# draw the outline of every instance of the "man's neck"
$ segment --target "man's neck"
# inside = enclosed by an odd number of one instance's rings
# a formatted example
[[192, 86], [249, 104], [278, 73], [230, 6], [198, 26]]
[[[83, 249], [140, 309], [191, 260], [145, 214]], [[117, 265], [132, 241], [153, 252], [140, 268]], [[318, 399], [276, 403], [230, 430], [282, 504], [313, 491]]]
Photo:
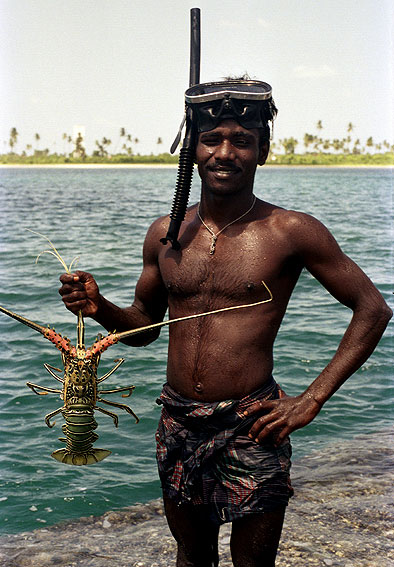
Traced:
[[210, 193], [206, 193], [202, 188], [199, 210], [201, 215], [206, 222], [211, 222], [219, 227], [224, 223], [230, 222], [248, 210], [252, 205], [254, 201], [254, 196], [252, 190], [246, 192], [242, 192], [232, 195], [219, 195]]

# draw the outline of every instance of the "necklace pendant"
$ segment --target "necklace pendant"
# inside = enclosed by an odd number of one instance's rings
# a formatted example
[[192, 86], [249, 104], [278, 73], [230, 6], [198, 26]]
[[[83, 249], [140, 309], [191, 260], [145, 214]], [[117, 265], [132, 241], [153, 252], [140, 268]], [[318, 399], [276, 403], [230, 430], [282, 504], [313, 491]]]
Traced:
[[212, 238], [212, 242], [210, 248], [210, 255], [213, 255], [215, 253], [216, 245], [217, 236], [214, 235]]

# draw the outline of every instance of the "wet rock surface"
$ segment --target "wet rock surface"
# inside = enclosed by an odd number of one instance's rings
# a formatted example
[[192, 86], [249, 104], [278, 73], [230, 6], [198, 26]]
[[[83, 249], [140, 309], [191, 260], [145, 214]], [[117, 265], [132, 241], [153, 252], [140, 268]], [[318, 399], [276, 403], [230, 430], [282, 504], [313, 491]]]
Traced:
[[[292, 477], [296, 495], [291, 500], [288, 508], [277, 560], [277, 567], [305, 566], [386, 567], [394, 565], [394, 517], [393, 508], [394, 444], [389, 433], [366, 435], [325, 448], [320, 452], [316, 452], [294, 464]], [[0, 537], [0, 567], [104, 567], [115, 565], [119, 567], [175, 567], [176, 546], [168, 529], [160, 500], [107, 513], [100, 517], [89, 517], [28, 532]], [[232, 566], [229, 551], [231, 526], [225, 525], [220, 530], [220, 567]]]

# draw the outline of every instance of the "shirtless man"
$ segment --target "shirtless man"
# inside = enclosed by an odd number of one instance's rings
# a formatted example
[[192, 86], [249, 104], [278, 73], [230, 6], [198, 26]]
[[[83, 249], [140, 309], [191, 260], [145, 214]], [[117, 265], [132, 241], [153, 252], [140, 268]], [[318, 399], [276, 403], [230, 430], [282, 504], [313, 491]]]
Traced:
[[[199, 121], [196, 160], [202, 183], [200, 203], [189, 208], [180, 232], [180, 251], [159, 243], [169, 223], [168, 217], [159, 218], [150, 227], [144, 244], [142, 273], [136, 287], [134, 303], [128, 308], [117, 307], [102, 296], [92, 276], [84, 271], [62, 276], [60, 292], [68, 309], [92, 317], [108, 330], [122, 331], [162, 321], [167, 308], [171, 319], [235, 305], [257, 302], [269, 296], [263, 282], [272, 290], [273, 300], [255, 307], [231, 311], [171, 325], [169, 331], [167, 383], [162, 395], [163, 415], [158, 434], [158, 456], [166, 513], [170, 528], [178, 543], [177, 567], [206, 567], [217, 564], [217, 543], [219, 524], [232, 520], [231, 551], [235, 567], [274, 566], [287, 501], [291, 493], [288, 481], [290, 452], [288, 435], [310, 423], [333, 394], [368, 358], [377, 344], [391, 316], [391, 311], [376, 288], [358, 266], [343, 253], [329, 231], [314, 217], [276, 206], [252, 195], [256, 167], [265, 163], [269, 149], [269, 121], [273, 116], [274, 106], [267, 110], [267, 99], [234, 100], [223, 95], [226, 104], [214, 112], [216, 122], [206, 125], [207, 115], [194, 111]], [[333, 358], [304, 392], [295, 397], [286, 397], [273, 382], [273, 345], [291, 295], [303, 268], [307, 269], [338, 301], [353, 311], [353, 317]], [[126, 341], [133, 346], [146, 345], [157, 338], [159, 331], [138, 335]], [[260, 114], [246, 123], [239, 105], [244, 105]], [[191, 414], [196, 407], [208, 421], [193, 422]], [[219, 448], [211, 454], [211, 437]], [[227, 89], [224, 82], [218, 91]]]

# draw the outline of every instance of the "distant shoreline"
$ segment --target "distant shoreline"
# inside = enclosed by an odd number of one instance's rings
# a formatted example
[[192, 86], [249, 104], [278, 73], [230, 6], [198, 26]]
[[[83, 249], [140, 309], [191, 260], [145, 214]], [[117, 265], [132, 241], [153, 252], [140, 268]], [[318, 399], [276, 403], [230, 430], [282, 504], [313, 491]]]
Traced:
[[[0, 169], [89, 169], [177, 169], [179, 164], [166, 164], [150, 163], [118, 164], [88, 163], [73, 163], [68, 164], [0, 164]], [[281, 165], [273, 164], [265, 164], [263, 169], [284, 169], [288, 168], [295, 169], [311, 168], [340, 169], [394, 169], [394, 164], [390, 165], [366, 164], [334, 164], [330, 165], [324, 164], [285, 164]]]

